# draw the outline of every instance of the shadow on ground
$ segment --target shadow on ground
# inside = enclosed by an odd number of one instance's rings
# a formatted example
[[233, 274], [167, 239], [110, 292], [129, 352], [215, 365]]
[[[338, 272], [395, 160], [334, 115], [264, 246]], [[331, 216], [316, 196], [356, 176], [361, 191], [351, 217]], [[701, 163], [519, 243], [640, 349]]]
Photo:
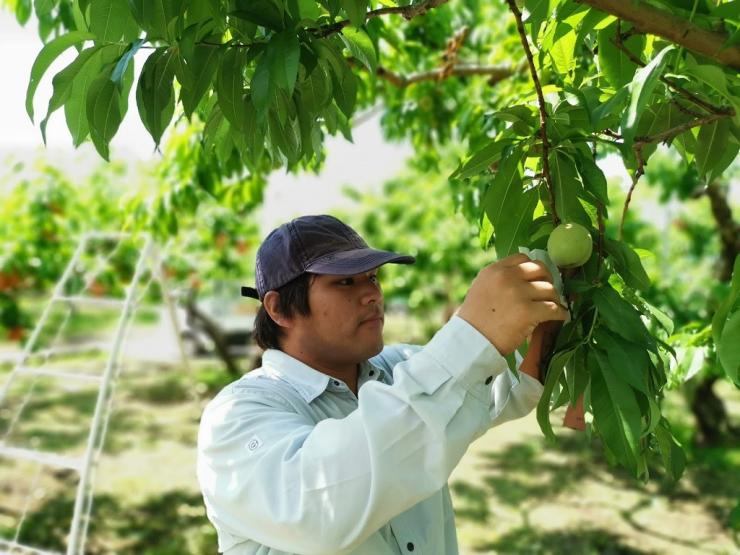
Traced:
[[500, 451], [482, 453], [481, 469], [482, 484], [456, 481], [450, 484], [455, 500], [455, 509], [458, 525], [468, 522], [492, 529], [498, 520], [489, 507], [503, 507], [521, 515], [524, 525], [513, 530], [508, 529], [493, 541], [472, 545], [475, 551], [485, 553], [530, 553], [534, 554], [565, 553], [649, 553], [624, 544], [611, 530], [595, 528], [577, 528], [554, 531], [537, 529], [529, 524], [529, 512], [548, 502], [555, 503], [560, 494], [577, 494], [587, 481], [608, 482], [611, 489], [637, 492], [639, 501], [626, 509], [608, 499], [599, 500], [599, 506], [609, 507], [633, 530], [671, 543], [685, 549], [699, 548], [703, 540], [687, 541], [676, 537], [659, 522], [647, 525], [638, 521], [638, 513], [649, 506], [657, 496], [662, 498], [668, 507], [681, 502], [690, 502], [702, 506], [730, 536], [729, 523], [730, 512], [740, 498], [740, 462], [738, 448], [689, 449], [690, 460], [683, 478], [677, 484], [668, 478], [657, 460], [651, 462], [650, 471], [651, 478], [648, 484], [637, 481], [621, 468], [609, 467], [597, 442], [591, 446], [581, 434], [562, 434], [556, 444], [546, 444], [544, 439], [513, 444]]
[[[170, 491], [134, 505], [121, 505], [117, 499], [108, 495], [95, 496], [91, 521], [85, 546], [85, 555], [99, 555], [115, 553], [122, 555], [139, 555], [145, 553], [149, 555], [217, 554], [215, 531], [207, 520], [200, 495], [179, 491]], [[65, 538], [69, 531], [74, 503], [73, 497], [53, 497], [26, 518], [18, 541], [24, 544], [63, 552], [66, 548]], [[14, 531], [0, 529], [1, 537], [13, 537]]]

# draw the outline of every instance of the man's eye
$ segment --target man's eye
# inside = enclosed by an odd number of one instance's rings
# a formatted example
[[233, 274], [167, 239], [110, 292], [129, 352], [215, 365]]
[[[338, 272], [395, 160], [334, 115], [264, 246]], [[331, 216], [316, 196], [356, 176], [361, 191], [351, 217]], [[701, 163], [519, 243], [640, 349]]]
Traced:
[[353, 278], [346, 278], [338, 282], [342, 285], [352, 285], [354, 282]]

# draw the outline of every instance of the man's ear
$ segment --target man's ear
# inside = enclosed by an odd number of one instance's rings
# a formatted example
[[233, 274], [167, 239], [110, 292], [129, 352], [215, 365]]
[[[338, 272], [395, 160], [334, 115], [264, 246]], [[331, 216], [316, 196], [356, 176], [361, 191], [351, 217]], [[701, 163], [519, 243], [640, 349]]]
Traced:
[[278, 309], [279, 303], [279, 293], [275, 291], [268, 291], [263, 298], [263, 305], [268, 314], [275, 323], [282, 327], [288, 328], [292, 327], [292, 319], [284, 316]]

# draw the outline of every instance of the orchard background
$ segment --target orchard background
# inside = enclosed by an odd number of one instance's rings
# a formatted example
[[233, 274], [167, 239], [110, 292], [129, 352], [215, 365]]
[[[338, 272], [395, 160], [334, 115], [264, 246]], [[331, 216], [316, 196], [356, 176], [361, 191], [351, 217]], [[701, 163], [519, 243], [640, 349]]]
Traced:
[[[84, 230], [150, 231], [169, 245], [166, 276], [194, 302], [220, 282], [250, 282], [255, 248], [266, 231], [264, 209], [277, 175], [294, 173], [293, 194], [299, 199], [302, 182], [322, 179], [340, 140], [350, 140], [366, 125], [379, 125], [385, 140], [406, 148], [405, 168], [360, 190], [349, 187], [341, 204], [329, 194], [324, 210], [344, 215], [374, 245], [416, 254], [416, 266], [382, 270], [389, 311], [387, 341], [423, 342], [452, 315], [480, 266], [523, 248], [543, 248], [555, 224], [574, 221], [589, 229], [595, 248], [587, 264], [563, 276], [573, 318], [561, 331], [547, 368], [546, 391], [534, 418], [493, 431], [476, 443], [452, 479], [462, 548], [471, 552], [728, 552], [737, 548], [739, 443], [740, 291], [737, 154], [740, 147], [740, 2], [659, 0], [623, 4], [609, 0], [455, 1], [281, 0], [5, 1], [2, 7], [38, 36], [38, 55], [22, 74], [11, 76], [26, 86], [25, 110], [45, 143], [52, 128], [69, 136], [74, 147], [91, 144], [99, 157], [74, 174], [42, 153], [34, 164], [9, 159], [4, 166], [0, 226], [0, 321], [9, 353], [25, 339]], [[195, 363], [196, 386], [177, 364], [135, 365], [122, 375], [118, 419], [106, 450], [109, 473], [101, 472], [89, 545], [91, 552], [212, 553], [214, 541], [195, 487], [191, 464], [199, 407], [221, 387], [258, 362], [228, 355], [217, 322], [197, 313], [216, 345], [217, 358]], [[65, 476], [53, 476], [36, 497], [22, 538], [59, 547], [65, 535]], [[65, 408], [84, 414], [91, 400], [78, 394], [30, 406], [35, 423], [23, 433], [50, 447], [83, 442], [84, 435], [49, 431]], [[138, 118], [157, 151], [141, 166], [117, 158], [115, 141], [120, 125]], [[91, 294], [120, 295], [135, 254], [127, 252], [90, 287]], [[116, 315], [75, 316], [69, 331], [77, 337], [101, 333]], [[583, 397], [588, 425], [585, 434], [562, 429], [562, 411]], [[8, 523], [19, 511], [22, 488], [6, 485], [0, 502]], [[148, 298], [153, 310], [138, 317], [137, 326], [156, 326], [162, 297], [155, 287]], [[360, 153], [371, 166], [383, 166], [385, 155], [369, 148]], [[286, 206], [276, 212], [280, 222], [303, 211]], [[182, 474], [170, 471], [175, 452], [182, 454]], [[131, 469], [145, 467], [147, 476], [130, 476]], [[168, 468], [142, 460], [143, 451]], [[5, 407], [0, 420], [8, 424], [13, 414]]]

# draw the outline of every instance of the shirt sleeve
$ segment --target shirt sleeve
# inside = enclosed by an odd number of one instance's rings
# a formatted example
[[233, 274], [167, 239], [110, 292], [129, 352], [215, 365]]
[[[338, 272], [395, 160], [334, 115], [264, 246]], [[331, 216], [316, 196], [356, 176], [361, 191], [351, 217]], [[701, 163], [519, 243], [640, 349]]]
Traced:
[[[525, 416], [535, 408], [542, 394], [544, 387], [537, 379], [523, 372], [518, 373], [519, 380], [514, 374], [508, 367], [495, 378], [490, 397], [490, 413], [491, 421], [490, 426], [494, 427], [511, 420]], [[422, 346], [405, 344], [397, 344], [385, 348], [372, 362], [387, 369], [392, 368], [401, 361], [405, 360], [420, 350]], [[517, 369], [519, 369], [523, 360], [522, 356], [516, 351], [515, 356]]]
[[487, 339], [465, 321], [455, 316], [422, 349], [393, 367], [394, 383], [368, 382], [359, 390], [358, 408], [345, 418], [327, 418], [316, 424], [308, 417], [296, 413], [286, 402], [262, 389], [245, 386], [215, 400], [204, 411], [198, 438], [198, 477], [208, 512], [227, 533], [284, 551], [299, 554], [345, 553], [357, 546], [391, 519], [443, 488], [471, 442], [490, 427], [490, 396], [495, 379], [506, 370], [506, 362]]

